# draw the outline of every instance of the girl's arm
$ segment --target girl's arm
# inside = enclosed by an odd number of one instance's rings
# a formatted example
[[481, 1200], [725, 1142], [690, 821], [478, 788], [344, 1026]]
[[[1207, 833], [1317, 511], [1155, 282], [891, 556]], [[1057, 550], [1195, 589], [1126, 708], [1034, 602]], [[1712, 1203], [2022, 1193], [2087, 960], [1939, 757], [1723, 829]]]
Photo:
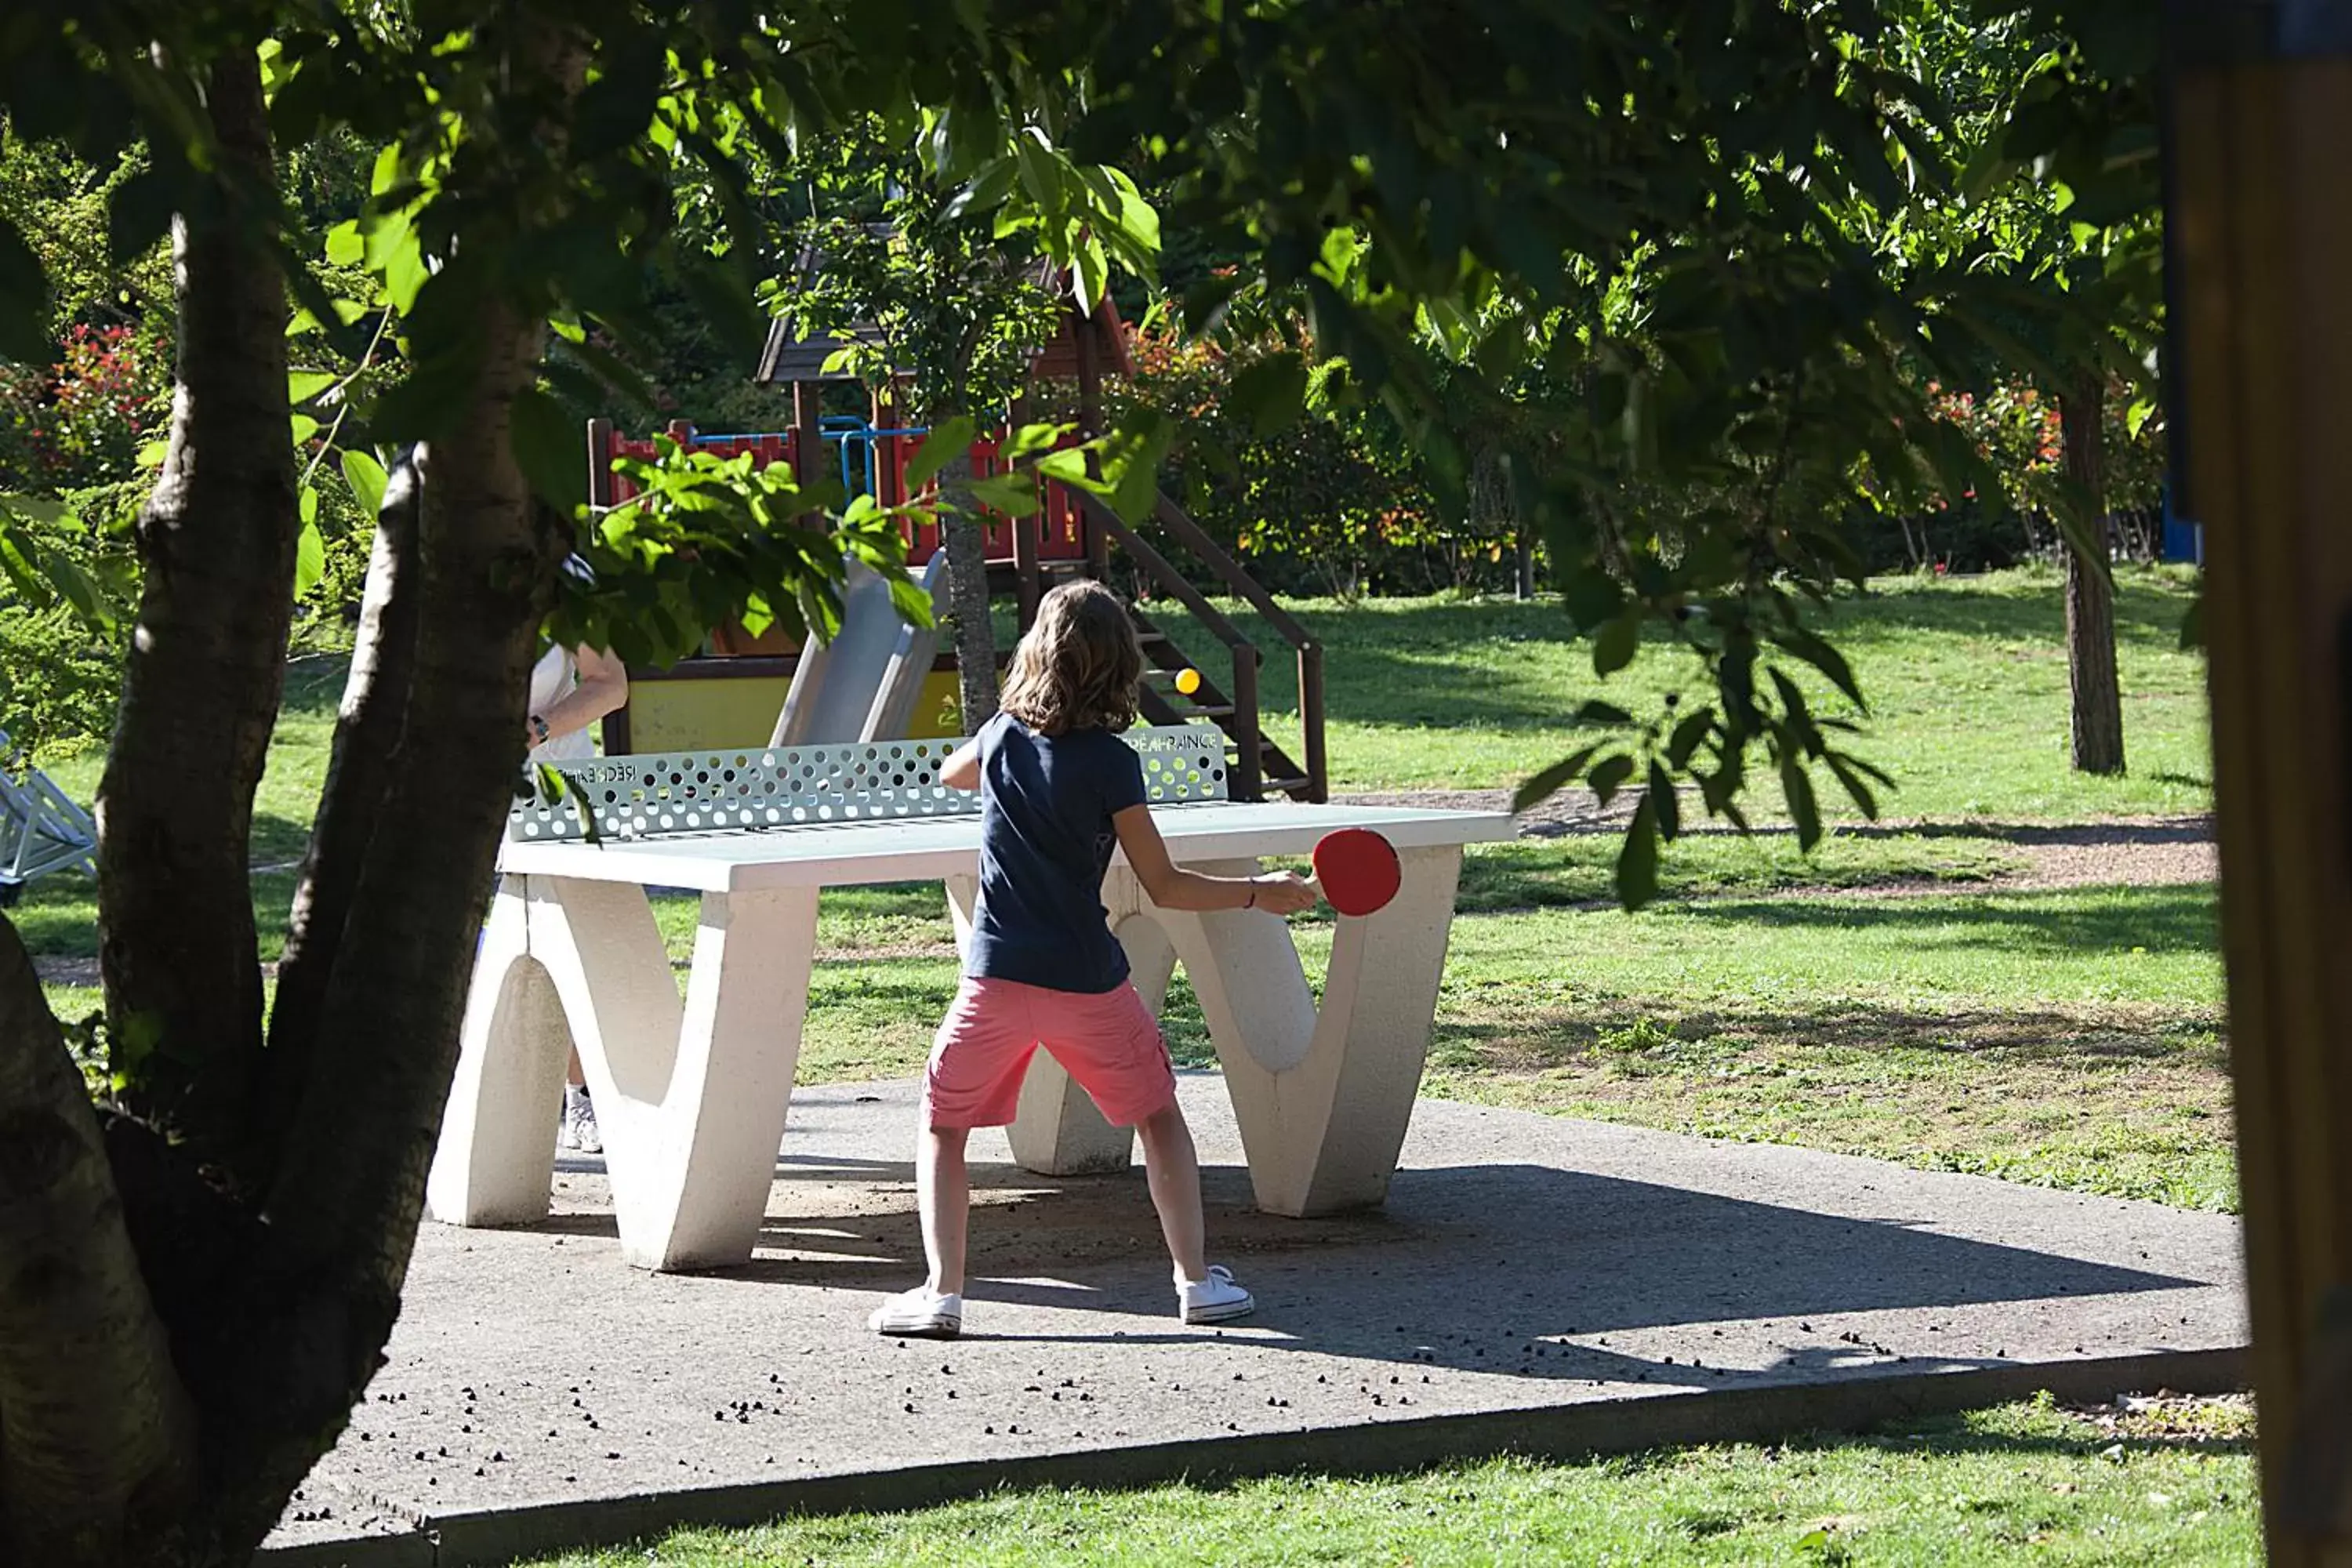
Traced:
[[982, 771], [980, 741], [976, 738], [966, 742], [950, 754], [941, 767], [940, 782], [948, 787], [966, 791], [979, 790], [982, 783]]
[[528, 726], [530, 742], [533, 746], [582, 730], [622, 707], [627, 700], [629, 686], [625, 664], [614, 657], [583, 646], [572, 651], [577, 677], [575, 687], [534, 717], [547, 726], [543, 739], [533, 726]]
[[1148, 806], [1140, 805], [1115, 813], [1112, 821], [1131, 869], [1154, 904], [1168, 910], [1213, 910], [1257, 908], [1281, 916], [1312, 908], [1318, 896], [1314, 885], [1292, 873], [1277, 873], [1251, 878], [1221, 878], [1175, 868]]

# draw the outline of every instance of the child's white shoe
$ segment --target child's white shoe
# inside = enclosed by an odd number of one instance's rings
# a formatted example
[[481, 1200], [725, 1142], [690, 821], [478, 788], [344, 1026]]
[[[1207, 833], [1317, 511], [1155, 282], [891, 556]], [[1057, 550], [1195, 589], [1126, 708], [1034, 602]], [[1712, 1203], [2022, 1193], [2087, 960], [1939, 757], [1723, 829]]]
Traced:
[[1249, 1292], [1236, 1284], [1230, 1270], [1222, 1265], [1212, 1265], [1204, 1280], [1178, 1282], [1181, 1317], [1186, 1324], [1204, 1324], [1220, 1322], [1245, 1316], [1255, 1310], [1255, 1300]]
[[878, 1334], [894, 1337], [942, 1339], [957, 1337], [961, 1332], [961, 1301], [960, 1294], [935, 1294], [927, 1287], [919, 1287], [887, 1299], [869, 1318], [869, 1327]]

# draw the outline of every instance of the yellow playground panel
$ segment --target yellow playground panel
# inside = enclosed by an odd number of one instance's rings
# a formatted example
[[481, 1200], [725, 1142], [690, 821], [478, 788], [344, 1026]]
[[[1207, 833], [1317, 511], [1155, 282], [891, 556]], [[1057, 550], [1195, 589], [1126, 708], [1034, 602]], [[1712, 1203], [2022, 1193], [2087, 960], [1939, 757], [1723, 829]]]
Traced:
[[[691, 751], [708, 747], [758, 747], [767, 745], [792, 683], [789, 674], [692, 679], [638, 679], [632, 681], [627, 706], [627, 751], [640, 754]], [[960, 734], [957, 673], [952, 669], [934, 669], [926, 676], [910, 731], [915, 737]]]

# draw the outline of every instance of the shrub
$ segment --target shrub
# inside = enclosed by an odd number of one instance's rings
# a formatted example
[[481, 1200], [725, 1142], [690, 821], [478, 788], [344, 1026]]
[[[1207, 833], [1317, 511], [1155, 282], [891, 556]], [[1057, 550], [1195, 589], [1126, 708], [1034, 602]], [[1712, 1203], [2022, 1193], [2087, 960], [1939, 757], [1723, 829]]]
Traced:
[[16, 366], [0, 368], [0, 490], [55, 493], [105, 483], [134, 471], [140, 447], [168, 418], [169, 351], [160, 339], [141, 336], [132, 327], [77, 324], [62, 342], [58, 363], [45, 370]]

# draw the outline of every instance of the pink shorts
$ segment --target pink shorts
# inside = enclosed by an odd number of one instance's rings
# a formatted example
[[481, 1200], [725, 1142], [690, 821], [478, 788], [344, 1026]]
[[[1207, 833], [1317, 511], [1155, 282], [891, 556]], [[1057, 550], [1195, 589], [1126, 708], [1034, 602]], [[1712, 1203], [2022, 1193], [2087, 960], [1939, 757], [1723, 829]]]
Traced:
[[1042, 1045], [1090, 1096], [1111, 1124], [1130, 1127], [1166, 1109], [1176, 1099], [1172, 1066], [1157, 1022], [1129, 982], [1102, 994], [1067, 993], [1003, 979], [965, 977], [936, 1037], [923, 1083], [926, 1126], [945, 1129], [1003, 1126], [1013, 1121], [1024, 1077], [1034, 1050]]

